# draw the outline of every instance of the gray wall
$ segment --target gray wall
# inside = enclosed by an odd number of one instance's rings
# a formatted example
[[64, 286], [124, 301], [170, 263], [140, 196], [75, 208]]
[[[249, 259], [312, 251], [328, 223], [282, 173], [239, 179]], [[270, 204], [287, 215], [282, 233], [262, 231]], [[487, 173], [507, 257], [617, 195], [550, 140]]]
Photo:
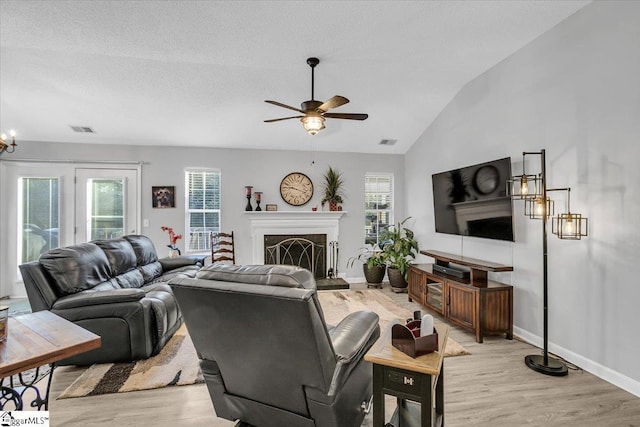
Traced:
[[[177, 233], [184, 233], [184, 168], [207, 167], [221, 169], [222, 199], [222, 211], [221, 224], [223, 230], [233, 230], [236, 237], [236, 261], [240, 264], [252, 263], [251, 240], [248, 218], [243, 214], [246, 203], [244, 185], [254, 185], [254, 191], [263, 191], [262, 208], [267, 203], [276, 203], [279, 210], [299, 210], [310, 211], [313, 206], [320, 208], [322, 177], [329, 165], [343, 173], [346, 197], [343, 207], [347, 214], [342, 217], [340, 224], [340, 257], [339, 272], [344, 274], [347, 258], [364, 245], [364, 176], [366, 172], [392, 172], [395, 177], [395, 190], [396, 218], [402, 218], [404, 213], [404, 157], [400, 155], [391, 155], [294, 151], [218, 149], [179, 147], [174, 148], [162, 147], [25, 142], [20, 142], [19, 151], [13, 156], [26, 159], [142, 161], [142, 219], [149, 219], [149, 228], [143, 228], [142, 232], [152, 238], [161, 256], [166, 255], [168, 236], [159, 229], [163, 225], [173, 227]], [[311, 178], [314, 184], [314, 196], [308, 204], [298, 208], [287, 205], [279, 196], [279, 185], [284, 175], [294, 171], [303, 172]], [[151, 186], [176, 186], [176, 209], [152, 209], [151, 204]], [[360, 265], [347, 272], [347, 276], [364, 279]], [[179, 246], [184, 249], [184, 240], [179, 240]]]
[[[542, 234], [540, 221], [524, 218], [522, 202], [514, 202], [516, 234], [516, 243], [443, 235], [434, 233], [431, 174], [511, 155], [514, 175], [522, 171], [522, 152], [547, 149], [548, 187], [571, 187], [572, 210], [589, 217], [590, 237], [580, 241], [563, 241], [549, 234], [549, 338], [551, 351], [640, 396], [640, 366], [637, 362], [640, 346], [636, 331], [640, 268], [636, 258], [640, 251], [640, 167], [640, 2], [594, 2], [466, 85], [406, 154], [406, 181], [407, 213], [417, 219], [415, 227], [422, 246], [513, 265], [514, 273], [503, 273], [495, 278], [514, 285], [514, 319], [516, 334], [538, 344], [542, 343]], [[558, 198], [558, 209], [563, 207], [563, 198]]]

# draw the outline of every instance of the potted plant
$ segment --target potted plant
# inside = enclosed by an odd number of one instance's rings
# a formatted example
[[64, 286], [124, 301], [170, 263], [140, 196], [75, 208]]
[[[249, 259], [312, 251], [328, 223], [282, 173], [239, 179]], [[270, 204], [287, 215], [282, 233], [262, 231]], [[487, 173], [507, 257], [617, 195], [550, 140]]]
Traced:
[[324, 207], [325, 202], [329, 202], [330, 211], [338, 211], [338, 203], [343, 203], [343, 196], [342, 189], [343, 181], [341, 173], [331, 167], [330, 167], [323, 177], [324, 181], [324, 194], [321, 203]]
[[170, 258], [174, 258], [182, 254], [181, 253], [177, 245], [177, 241], [183, 237], [181, 234], [176, 234], [172, 227], [163, 226], [161, 226], [161, 230], [167, 232], [169, 236], [170, 242], [167, 246], [170, 250], [169, 255]]
[[405, 292], [408, 285], [407, 280], [410, 261], [414, 259], [419, 249], [417, 241], [415, 240], [413, 231], [403, 226], [410, 217], [409, 216], [395, 226], [390, 227], [382, 233], [381, 238], [383, 241], [382, 247], [383, 255], [387, 265], [387, 271], [391, 288], [395, 292]]
[[349, 258], [347, 263], [347, 267], [351, 268], [356, 260], [362, 262], [364, 275], [369, 287], [380, 288], [384, 277], [386, 269], [386, 262], [381, 249], [376, 245], [367, 245], [367, 246], [360, 248], [357, 256]]

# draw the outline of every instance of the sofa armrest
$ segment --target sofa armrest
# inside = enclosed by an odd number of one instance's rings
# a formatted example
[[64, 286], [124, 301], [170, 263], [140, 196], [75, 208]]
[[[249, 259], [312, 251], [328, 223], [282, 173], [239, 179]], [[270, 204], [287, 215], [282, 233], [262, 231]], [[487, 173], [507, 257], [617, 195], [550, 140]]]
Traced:
[[180, 256], [173, 258], [162, 258], [158, 260], [162, 266], [163, 272], [170, 271], [174, 269], [186, 266], [197, 265], [203, 265], [203, 261], [206, 256]]
[[127, 288], [125, 289], [119, 289], [100, 291], [93, 291], [89, 290], [80, 292], [59, 298], [53, 305], [52, 309], [61, 310], [82, 307], [118, 303], [140, 301], [145, 295], [145, 290], [134, 288]]

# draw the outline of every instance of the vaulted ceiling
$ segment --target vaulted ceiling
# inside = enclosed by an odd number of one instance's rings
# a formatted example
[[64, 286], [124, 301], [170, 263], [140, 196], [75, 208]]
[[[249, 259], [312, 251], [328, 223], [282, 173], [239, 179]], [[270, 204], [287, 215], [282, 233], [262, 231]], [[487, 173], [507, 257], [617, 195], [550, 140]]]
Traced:
[[[22, 141], [192, 146], [387, 153], [405, 153], [464, 85], [589, 3], [580, 1], [172, 1], [0, 1], [0, 129], [16, 128]], [[327, 119], [325, 130], [312, 137], [306, 133], [297, 119], [267, 124], [263, 120], [296, 114], [263, 101], [269, 99], [295, 106], [310, 98], [310, 70], [305, 60], [312, 55], [322, 60], [315, 72], [315, 98], [321, 101], [339, 93], [352, 101], [333, 112], [369, 113], [367, 121]], [[96, 133], [75, 133], [70, 126], [91, 127]], [[382, 139], [398, 140], [394, 146], [379, 145]]]

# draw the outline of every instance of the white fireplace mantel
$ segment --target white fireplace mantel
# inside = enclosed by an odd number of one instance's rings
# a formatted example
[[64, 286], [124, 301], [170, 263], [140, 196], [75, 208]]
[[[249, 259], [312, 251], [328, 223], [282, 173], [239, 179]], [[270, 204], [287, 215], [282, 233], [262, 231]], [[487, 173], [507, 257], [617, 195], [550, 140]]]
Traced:
[[339, 223], [342, 216], [348, 212], [344, 211], [331, 211], [327, 212], [321, 211], [266, 211], [254, 212], [244, 212], [245, 215], [249, 217], [252, 240], [252, 252], [253, 264], [264, 264], [264, 236], [278, 234], [296, 235], [311, 234], [327, 234], [327, 242], [338, 241], [339, 237]]

